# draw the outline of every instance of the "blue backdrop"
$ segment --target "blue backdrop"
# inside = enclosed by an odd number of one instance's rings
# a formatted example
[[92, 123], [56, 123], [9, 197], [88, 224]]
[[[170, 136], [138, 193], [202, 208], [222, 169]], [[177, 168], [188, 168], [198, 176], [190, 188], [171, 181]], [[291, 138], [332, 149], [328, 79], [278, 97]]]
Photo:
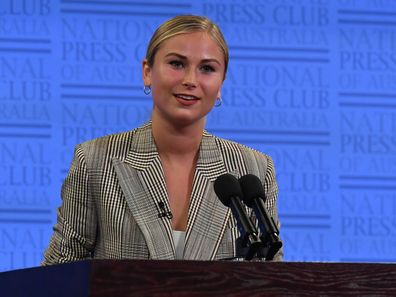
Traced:
[[71, 161], [74, 146], [82, 141], [106, 134], [135, 128], [149, 119], [152, 103], [142, 92], [141, 64], [149, 38], [160, 23], [177, 14], [198, 14], [207, 16], [220, 25], [229, 44], [231, 59], [229, 70], [222, 94], [223, 104], [208, 116], [208, 130], [219, 136], [238, 141], [271, 155], [275, 162], [279, 187], [279, 209], [282, 226], [281, 233], [285, 246], [285, 261], [358, 261], [391, 262], [396, 260], [396, 29], [396, 2], [391, 0], [294, 0], [196, 1], [144, 1], [0, 0], [0, 271], [39, 265], [50, 237], [60, 201], [60, 188]]

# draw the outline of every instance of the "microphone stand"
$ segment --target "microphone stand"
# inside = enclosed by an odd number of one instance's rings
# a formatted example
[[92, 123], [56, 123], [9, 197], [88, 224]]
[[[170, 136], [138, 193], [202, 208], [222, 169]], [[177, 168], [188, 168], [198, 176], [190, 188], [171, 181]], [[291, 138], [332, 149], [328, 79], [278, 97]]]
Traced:
[[232, 259], [238, 259], [242, 258], [247, 261], [249, 261], [253, 259], [259, 254], [262, 244], [261, 240], [260, 239], [257, 235], [258, 234], [249, 234], [245, 233], [245, 234], [240, 236], [236, 241], [236, 249], [237, 253], [235, 257], [231, 258]]
[[282, 246], [283, 244], [281, 240], [280, 240], [278, 236], [277, 239], [273, 240], [272, 241], [269, 237], [266, 241], [263, 241], [263, 235], [260, 237], [262, 241], [262, 245], [260, 248], [258, 253], [260, 258], [266, 259], [264, 260], [267, 261], [271, 261]]
[[[260, 255], [267, 261], [271, 261], [279, 250], [283, 245], [282, 241], [280, 239], [279, 234], [279, 230], [277, 226], [272, 217], [271, 218], [268, 214], [264, 217], [269, 219], [265, 223], [266, 226], [261, 226], [260, 224], [260, 229], [262, 232], [260, 239], [262, 243], [262, 249], [260, 249]], [[265, 211], [265, 208], [261, 209], [255, 205], [254, 206], [257, 213], [262, 213], [262, 211]]]

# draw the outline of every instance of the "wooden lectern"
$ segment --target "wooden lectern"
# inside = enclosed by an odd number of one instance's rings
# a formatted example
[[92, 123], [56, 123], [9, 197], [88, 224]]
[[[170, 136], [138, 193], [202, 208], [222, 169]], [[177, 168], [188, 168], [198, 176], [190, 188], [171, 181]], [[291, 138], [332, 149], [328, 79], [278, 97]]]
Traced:
[[249, 296], [392, 296], [396, 296], [396, 264], [330, 263], [280, 262], [234, 262], [212, 261], [173, 261], [117, 260], [91, 260], [59, 265], [26, 269], [0, 273], [0, 297], [36, 296], [69, 297], [101, 296], [112, 297], [137, 296]]

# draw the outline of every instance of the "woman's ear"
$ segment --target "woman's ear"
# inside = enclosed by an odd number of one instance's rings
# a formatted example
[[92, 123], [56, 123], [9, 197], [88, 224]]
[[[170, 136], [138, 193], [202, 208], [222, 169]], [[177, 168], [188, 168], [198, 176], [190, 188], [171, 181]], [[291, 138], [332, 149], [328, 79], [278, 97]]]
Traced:
[[142, 71], [143, 81], [145, 86], [150, 86], [151, 84], [151, 68], [148, 63], [147, 59], [144, 59], [142, 63]]

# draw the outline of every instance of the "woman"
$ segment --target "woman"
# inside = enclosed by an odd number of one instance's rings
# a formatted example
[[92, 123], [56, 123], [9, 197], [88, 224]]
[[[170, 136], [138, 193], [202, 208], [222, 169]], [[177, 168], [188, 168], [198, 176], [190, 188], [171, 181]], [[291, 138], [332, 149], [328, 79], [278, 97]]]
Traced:
[[[178, 16], [167, 21], [158, 28], [150, 41], [142, 67], [145, 93], [152, 93], [154, 105], [150, 122], [141, 127], [129, 132], [106, 136], [77, 145], [71, 168], [62, 188], [62, 205], [58, 211], [58, 219], [43, 264], [61, 263], [90, 258], [169, 259], [184, 259], [209, 260], [236, 257], [236, 240], [239, 234], [229, 209], [220, 202], [213, 190], [213, 181], [223, 173], [232, 173], [238, 177], [250, 173], [259, 176], [267, 193], [267, 207], [277, 221], [276, 201], [277, 188], [272, 160], [268, 156], [239, 144], [215, 137], [204, 131], [205, 117], [220, 98], [222, 84], [225, 78], [228, 62], [228, 48], [218, 27], [206, 18], [197, 16]], [[274, 259], [280, 260], [282, 256], [281, 250]]]

